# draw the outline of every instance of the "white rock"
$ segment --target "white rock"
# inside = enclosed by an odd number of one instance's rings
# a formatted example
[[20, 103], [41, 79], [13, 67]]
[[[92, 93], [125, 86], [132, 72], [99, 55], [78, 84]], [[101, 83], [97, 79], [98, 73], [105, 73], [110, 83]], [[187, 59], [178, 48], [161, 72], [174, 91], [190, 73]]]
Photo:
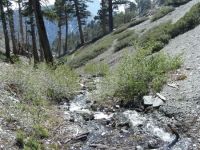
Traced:
[[151, 96], [143, 96], [144, 104], [145, 105], [152, 105], [154, 100], [153, 101], [153, 97]]
[[157, 97], [156, 97], [153, 103], [153, 107], [158, 107], [162, 105], [164, 105], [164, 104], [163, 100]]
[[166, 98], [162, 95], [158, 93], [155, 94], [161, 99], [165, 101], [166, 101]]

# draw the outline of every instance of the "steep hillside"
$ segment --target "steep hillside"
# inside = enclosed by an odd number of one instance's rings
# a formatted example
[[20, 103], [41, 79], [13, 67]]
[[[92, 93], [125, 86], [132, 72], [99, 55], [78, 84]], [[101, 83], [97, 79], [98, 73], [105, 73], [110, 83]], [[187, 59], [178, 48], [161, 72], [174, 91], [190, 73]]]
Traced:
[[[177, 22], [180, 18], [184, 16], [184, 14], [190, 10], [193, 5], [199, 2], [200, 2], [199, 0], [192, 0], [186, 4], [176, 8], [174, 11], [168, 14], [162, 18], [154, 22], [151, 22], [150, 19], [152, 16], [146, 21], [140, 24], [133, 27], [126, 29], [129, 30], [133, 30], [137, 33], [142, 34], [149, 30], [150, 29], [161, 24], [162, 23], [167, 21], [172, 20], [172, 24], [173, 23]], [[112, 47], [111, 47], [106, 51], [100, 55], [90, 61], [96, 63], [97, 63], [103, 60], [111, 66], [114, 66], [119, 63], [120, 58], [122, 58], [124, 53], [123, 50], [122, 50], [118, 52], [113, 53], [113, 44], [114, 46], [117, 42], [117, 40], [115, 39], [112, 44]], [[124, 49], [125, 50], [129, 49], [129, 50], [133, 51], [135, 49], [132, 47], [128, 47]], [[84, 68], [80, 69], [81, 70]], [[162, 36], [161, 34], [160, 36]]]
[[[200, 150], [200, 144], [200, 59], [199, 45], [200, 34], [200, 0], [193, 0], [188, 3], [177, 8], [173, 11], [165, 16], [153, 22], [150, 19], [154, 16], [149, 16], [149, 18], [140, 18], [117, 29], [112, 33], [98, 40], [86, 44], [71, 55], [63, 57], [62, 60], [70, 65], [70, 67], [64, 63], [55, 64], [53, 68], [43, 63], [38, 64], [36, 68], [29, 60], [20, 56], [15, 65], [1, 59], [0, 60], [0, 148], [6, 150], [29, 149], [38, 150], [42, 149], [93, 150], [101, 149], [110, 150], [130, 150], [134, 149], [139, 150], [151, 149], [166, 150]], [[0, 44], [4, 45], [2, 37]], [[5, 50], [2, 46], [0, 50]]]

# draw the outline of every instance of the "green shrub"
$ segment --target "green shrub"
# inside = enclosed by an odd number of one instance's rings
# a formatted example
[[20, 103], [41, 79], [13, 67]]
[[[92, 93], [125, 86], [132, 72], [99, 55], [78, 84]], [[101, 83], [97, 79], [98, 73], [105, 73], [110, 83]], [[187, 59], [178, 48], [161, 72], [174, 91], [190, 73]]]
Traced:
[[102, 76], [106, 75], [109, 70], [109, 68], [108, 64], [107, 64], [103, 61], [99, 62], [101, 63], [96, 64], [92, 63], [88, 63], [84, 68], [84, 70], [85, 72], [90, 74], [93, 75], [98, 76]]
[[160, 18], [161, 18], [174, 10], [176, 9], [173, 7], [164, 7], [162, 8], [161, 9], [161, 10], [155, 13], [151, 19], [151, 22], [158, 20]]
[[24, 141], [26, 137], [26, 133], [23, 131], [22, 130], [18, 130], [17, 132], [16, 130], [16, 144], [19, 148], [23, 148], [24, 146]]
[[77, 56], [75, 53], [76, 57], [72, 57], [68, 62], [69, 66], [72, 68], [77, 68], [84, 65], [90, 60], [94, 58], [110, 48], [113, 42], [113, 40], [117, 37], [109, 35], [107, 36], [106, 36], [99, 40], [91, 44], [85, 46], [79, 49], [77, 53], [79, 53]]
[[128, 37], [134, 34], [134, 30], [130, 30], [123, 32], [118, 35], [117, 37], [118, 41], [123, 40], [123, 39]]
[[8, 80], [10, 84], [14, 84], [18, 87], [20, 92], [17, 96], [21, 96], [24, 101], [24, 102], [38, 106], [41, 104], [42, 105], [47, 102], [44, 101], [53, 99], [48, 95], [48, 90], [51, 88], [54, 94], [53, 96], [66, 97], [66, 98], [70, 97], [70, 93], [74, 93], [72, 92], [78, 87], [78, 83], [77, 82], [78, 78], [77, 74], [66, 65], [62, 65], [58, 66], [54, 69], [49, 68], [46, 64], [38, 64], [38, 68], [36, 69], [35, 69], [28, 65], [24, 64], [15, 64], [11, 70], [9, 67], [9, 69], [5, 71], [5, 76], [1, 79], [6, 80]]
[[167, 5], [171, 5], [177, 7], [184, 4], [188, 3], [188, 2], [192, 0], [166, 0], [165, 4]]
[[139, 39], [139, 45], [145, 49], [151, 50], [151, 52], [159, 51], [161, 49], [168, 43], [171, 38], [171, 37], [169, 33], [169, 29], [171, 25], [171, 21], [170, 21], [163, 23], [158, 26], [156, 26], [150, 29], [143, 34]]
[[169, 31], [170, 35], [173, 37], [175, 37], [188, 31], [194, 28], [200, 24], [200, 11], [199, 6], [200, 8], [200, 3], [199, 3], [195, 5], [190, 9], [190, 11], [186, 13], [183, 17], [174, 24], [171, 27]]
[[38, 141], [38, 140], [31, 136], [32, 137], [29, 137], [25, 145], [25, 148], [23, 149], [27, 150], [25, 149], [30, 150], [28, 149], [35, 150], [39, 150], [40, 146], [39, 142]]
[[121, 40], [116, 44], [114, 48], [114, 52], [120, 51], [120, 50], [129, 46], [133, 46], [134, 41], [137, 40], [137, 35], [136, 34], [132, 34], [132, 35], [125, 38]]
[[148, 17], [143, 17], [145, 18], [141, 18], [137, 20], [130, 22], [128, 27], [130, 28], [131, 27], [138, 25], [143, 22], [149, 19]]
[[42, 126], [38, 125], [35, 125], [33, 128], [35, 137], [37, 137], [41, 139], [47, 138], [50, 134], [48, 130]]
[[[157, 53], [151, 56], [146, 56], [150, 53], [146, 50], [143, 49], [138, 51], [133, 55], [129, 53], [125, 56], [124, 62], [121, 65], [118, 70], [119, 79], [118, 84], [119, 85], [116, 94], [121, 97], [128, 101], [133, 101], [133, 103], [140, 103], [140, 98], [146, 94], [150, 93], [151, 92], [159, 92], [162, 88], [163, 84], [165, 83], [167, 78], [166, 77], [165, 73], [166, 73], [171, 70], [176, 69], [181, 66], [181, 62], [180, 55], [175, 57], [171, 57], [168, 55], [164, 55], [164, 53]], [[134, 101], [134, 97], [138, 97], [137, 101]]]
[[113, 35], [118, 34], [124, 31], [128, 28], [132, 27], [141, 23], [149, 19], [146, 17], [144, 18], [143, 18], [133, 21], [122, 26], [116, 29], [113, 33]]
[[129, 24], [126, 24], [116, 29], [113, 33], [113, 35], [118, 34], [126, 30], [129, 26]]

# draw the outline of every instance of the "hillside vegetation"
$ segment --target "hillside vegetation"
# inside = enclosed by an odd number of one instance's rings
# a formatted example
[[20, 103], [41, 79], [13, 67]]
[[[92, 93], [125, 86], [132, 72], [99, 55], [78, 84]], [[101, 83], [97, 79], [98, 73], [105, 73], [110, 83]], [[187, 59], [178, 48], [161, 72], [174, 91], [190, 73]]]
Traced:
[[[98, 82], [99, 86], [98, 92], [92, 93], [93, 98], [97, 104], [107, 104], [111, 101], [110, 105], [121, 104], [126, 107], [134, 107], [142, 104], [142, 97], [147, 94], [154, 94], [161, 91], [168, 79], [167, 74], [180, 68], [184, 61], [182, 58], [183, 54], [171, 55], [166, 51], [161, 51], [172, 39], [194, 28], [200, 24], [200, 3], [197, 3], [181, 18], [177, 22], [167, 21], [163, 22], [158, 25], [148, 29], [136, 30], [131, 30], [147, 22], [152, 23], [152, 17], [157, 19], [154, 21], [159, 21], [160, 17], [164, 17], [163, 14], [167, 15], [167, 13], [159, 12], [150, 18], [139, 18], [118, 28], [113, 32], [93, 42], [84, 45], [71, 55], [65, 56], [60, 60], [65, 63], [56, 62], [52, 65], [42, 63], [35, 66], [30, 65], [32, 62], [22, 57], [15, 57], [14, 64], [9, 64], [5, 63], [5, 56], [0, 54], [1, 63], [0, 80], [5, 89], [1, 91], [2, 101], [2, 108], [0, 112], [0, 116], [4, 118], [3, 121], [6, 125], [16, 125], [17, 127], [13, 129], [15, 132], [15, 141], [14, 145], [21, 149], [45, 149], [45, 144], [44, 140], [49, 141], [60, 140], [60, 136], [67, 133], [67, 130], [63, 133], [56, 135], [55, 132], [63, 123], [67, 119], [60, 115], [58, 108], [53, 104], [62, 104], [72, 99], [76, 95], [80, 93], [81, 78], [77, 75], [85, 76], [93, 77], [101, 76], [101, 80]], [[105, 57], [108, 59], [123, 53], [123, 59], [117, 60], [118, 65], [107, 62]], [[99, 61], [94, 60], [101, 55], [111, 50], [110, 56], [105, 56]], [[49, 146], [49, 149], [59, 149], [56, 144], [52, 142]], [[69, 148], [67, 144], [63, 144], [65, 149]], [[112, 65], [116, 65], [114, 69], [111, 69]], [[14, 101], [11, 105], [8, 101]], [[170, 8], [173, 14], [173, 9]], [[82, 72], [78, 72], [82, 69]]]
[[[106, 81], [102, 83], [104, 87], [105, 91], [102, 91], [101, 96], [102, 98], [102, 92], [105, 97], [109, 95], [112, 96], [117, 96], [122, 98], [128, 101], [136, 101], [137, 104], [139, 99], [145, 94], [158, 92], [161, 90], [167, 79], [165, 75], [168, 71], [176, 69], [181, 66], [181, 55], [172, 57], [168, 55], [159, 52], [171, 39], [194, 28], [200, 24], [200, 8], [200, 2], [191, 8], [189, 12], [188, 12], [174, 24], [170, 21], [163, 22], [159, 25], [152, 28], [142, 33], [134, 32], [134, 30], [129, 30], [128, 28], [143, 22], [146, 18], [139, 19], [129, 24], [122, 26], [117, 29], [111, 34], [103, 38], [92, 44], [84, 46], [75, 53], [72, 58], [69, 58], [69, 65], [76, 68], [86, 64], [88, 61], [111, 47], [113, 41], [117, 39], [117, 43], [113, 47], [113, 53], [123, 50], [131, 46], [134, 50], [133, 54], [130, 52], [126, 52], [124, 59], [116, 70], [112, 70], [112, 73], [104, 73], [97, 68], [99, 67], [95, 63], [86, 65], [85, 70], [94, 74], [100, 72], [108, 75], [105, 77]], [[132, 98], [137, 96], [136, 100]], [[158, 13], [154, 15], [158, 16]], [[163, 14], [162, 11], [159, 13]], [[94, 68], [96, 67], [96, 71]]]

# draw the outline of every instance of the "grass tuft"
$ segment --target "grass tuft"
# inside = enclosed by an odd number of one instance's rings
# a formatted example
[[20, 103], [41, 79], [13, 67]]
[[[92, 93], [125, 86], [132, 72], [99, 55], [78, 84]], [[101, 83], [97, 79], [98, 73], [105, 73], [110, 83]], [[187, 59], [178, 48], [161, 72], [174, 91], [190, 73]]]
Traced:
[[151, 19], [151, 22], [153, 22], [163, 17], [169, 13], [175, 10], [175, 8], [173, 7], [162, 7], [160, 11], [156, 12]]

